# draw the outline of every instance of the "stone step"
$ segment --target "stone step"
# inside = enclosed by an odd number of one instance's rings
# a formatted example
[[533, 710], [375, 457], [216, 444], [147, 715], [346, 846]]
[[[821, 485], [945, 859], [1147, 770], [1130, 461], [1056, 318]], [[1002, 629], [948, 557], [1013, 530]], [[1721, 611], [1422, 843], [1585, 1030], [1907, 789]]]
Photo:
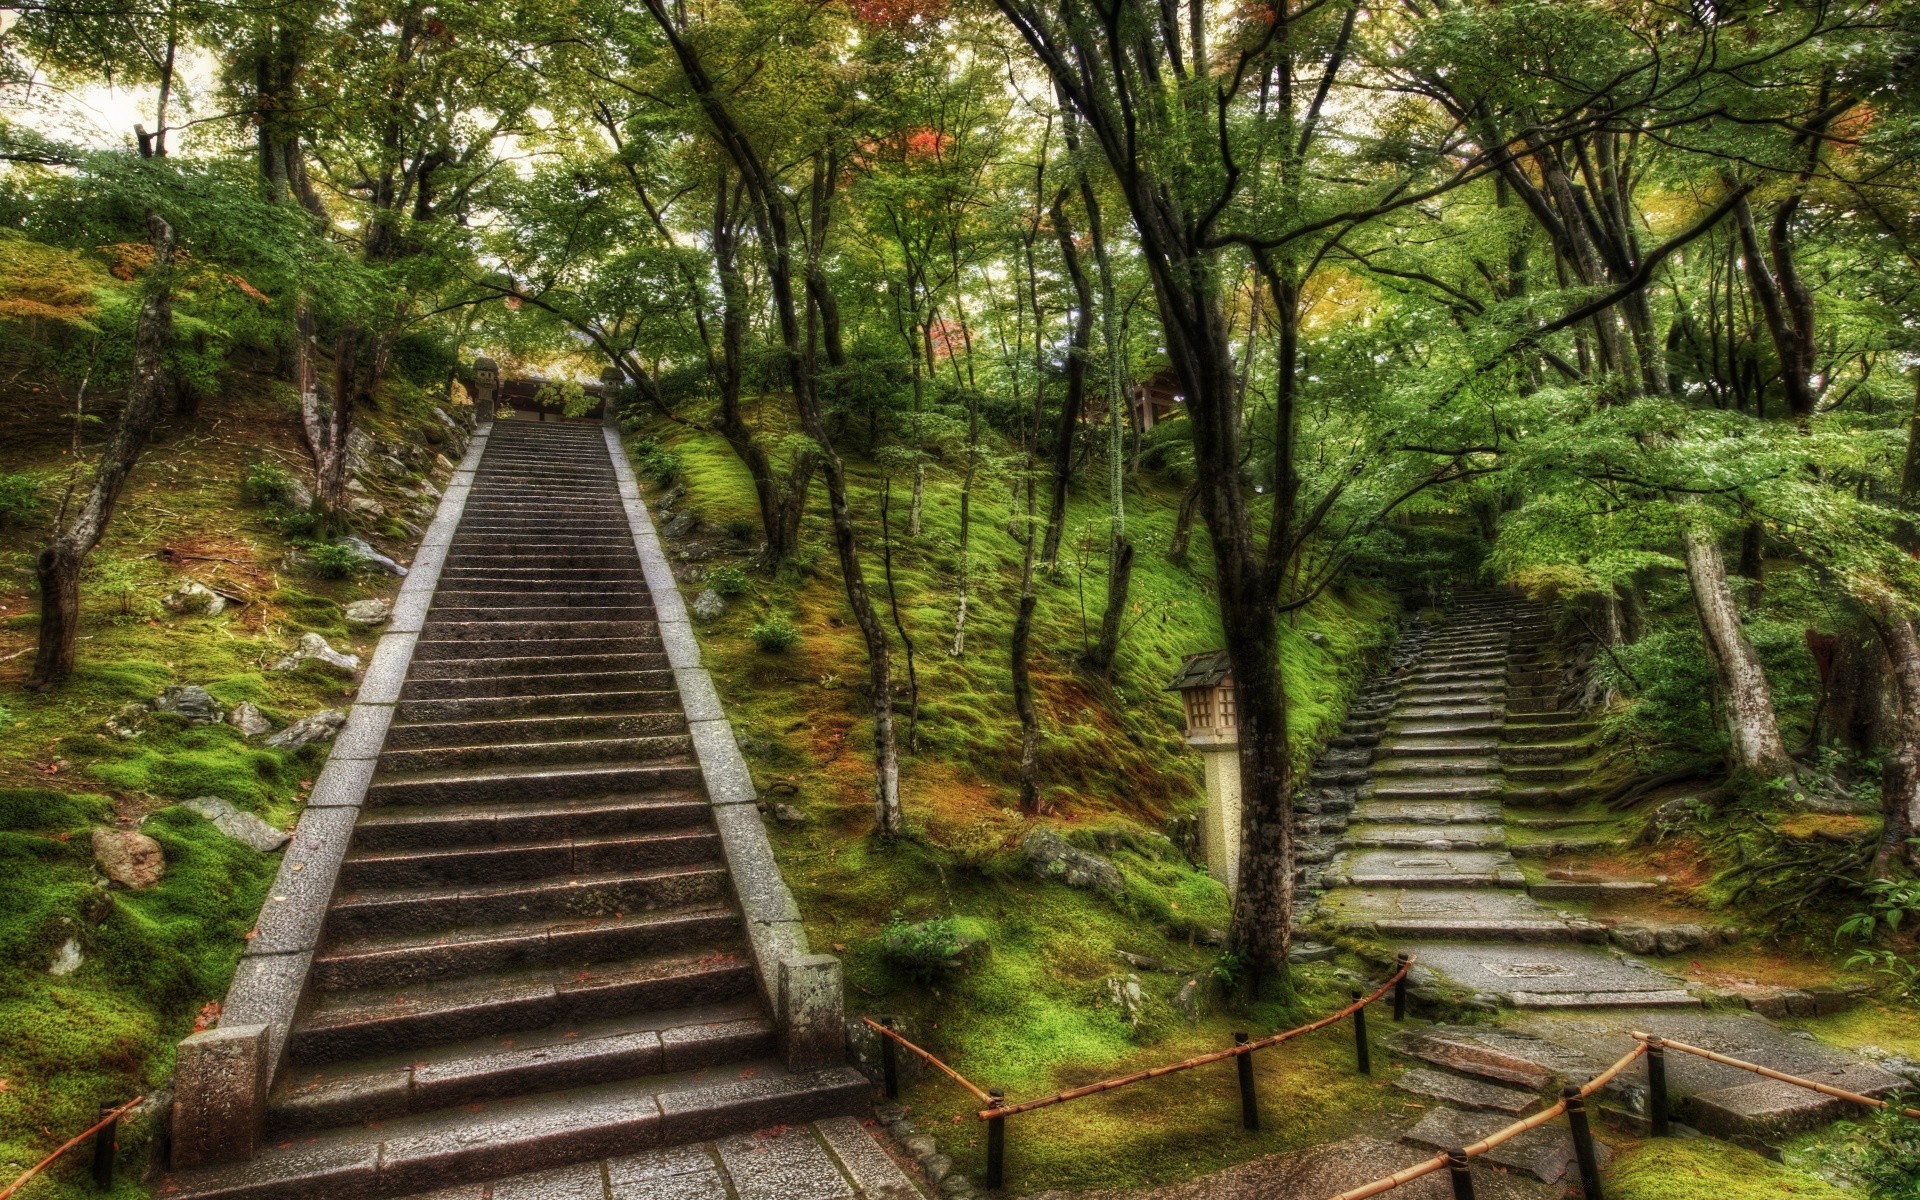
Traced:
[[1460, 776], [1491, 777], [1501, 770], [1499, 762], [1491, 756], [1417, 756], [1410, 753], [1382, 757], [1372, 768], [1374, 778], [1382, 780], [1401, 777], [1443, 777]]
[[508, 802], [454, 806], [399, 806], [366, 811], [354, 828], [354, 850], [384, 851], [590, 837], [689, 827], [711, 820], [711, 807], [698, 791], [690, 789], [681, 793], [665, 792], [643, 797], [608, 796], [553, 802]]
[[593, 919], [544, 919], [426, 933], [405, 933], [332, 939], [314, 958], [312, 986], [321, 991], [400, 987], [487, 973], [626, 959], [656, 953], [678, 953], [692, 948], [731, 943], [741, 933], [738, 913], [728, 905], [712, 903]]
[[525, 587], [497, 587], [443, 586], [437, 591], [431, 613], [439, 615], [446, 609], [473, 609], [498, 608], [520, 617], [516, 610], [527, 608], [624, 610], [636, 613], [642, 609], [651, 616], [652, 604], [644, 582], [638, 581], [618, 587], [599, 582], [591, 591], [583, 587], [554, 589], [550, 581], [538, 580]]
[[587, 551], [573, 550], [538, 553], [474, 549], [454, 545], [449, 548], [445, 570], [498, 571], [570, 571], [612, 569], [627, 570], [636, 569], [637, 554], [630, 545], [623, 548]]
[[268, 1115], [270, 1139], [397, 1118], [499, 1099], [662, 1074], [703, 1070], [774, 1054], [774, 1029], [756, 1001], [738, 1001], [564, 1026], [557, 1025], [509, 1039], [491, 1038], [428, 1049], [410, 1062], [349, 1062], [299, 1072], [275, 1088]]
[[1525, 879], [1514, 860], [1505, 852], [1484, 850], [1440, 851], [1416, 851], [1371, 849], [1351, 851], [1336, 863], [1329, 875], [1343, 880], [1349, 886], [1361, 888], [1403, 888], [1524, 887]]
[[1511, 783], [1553, 783], [1577, 781], [1590, 777], [1594, 767], [1593, 763], [1576, 761], [1570, 764], [1558, 765], [1535, 765], [1509, 764], [1504, 769], [1504, 774]]
[[1501, 782], [1496, 776], [1474, 777], [1421, 777], [1379, 780], [1370, 785], [1366, 794], [1369, 799], [1394, 800], [1478, 799], [1496, 796], [1501, 792]]
[[1501, 806], [1494, 801], [1423, 800], [1367, 800], [1357, 805], [1351, 815], [1351, 822], [1356, 826], [1366, 823], [1441, 825], [1454, 824], [1499, 824], [1502, 820]]
[[1442, 734], [1428, 735], [1410, 735], [1402, 733], [1383, 740], [1375, 756], [1381, 760], [1404, 758], [1433, 758], [1482, 759], [1496, 755], [1500, 749], [1499, 741], [1490, 737], [1464, 738]]
[[436, 887], [609, 873], [623, 870], [708, 864], [722, 857], [718, 834], [710, 824], [675, 829], [619, 832], [538, 841], [494, 842], [475, 845], [351, 850], [342, 864], [339, 885], [347, 889]]
[[1362, 848], [1445, 849], [1498, 849], [1505, 845], [1505, 831], [1496, 824], [1414, 824], [1369, 823], [1352, 827], [1348, 840], [1351, 846]]
[[[566, 659], [573, 656], [603, 654], [664, 654], [659, 637], [653, 636], [507, 639], [488, 643], [484, 661], [495, 661], [525, 658]], [[475, 647], [462, 641], [439, 639], [433, 629], [427, 629], [416, 646], [414, 661], [475, 658]]]
[[1555, 721], [1551, 723], [1538, 723], [1528, 720], [1509, 722], [1501, 729], [1502, 740], [1513, 743], [1561, 742], [1591, 734], [1598, 728], [1597, 722], [1588, 720]]
[[686, 760], [692, 755], [692, 740], [684, 733], [643, 736], [606, 737], [518, 742], [488, 742], [388, 750], [381, 754], [378, 767], [383, 777], [421, 771], [440, 771], [515, 765], [583, 764], [616, 762], [627, 763]]
[[1512, 765], [1556, 765], [1585, 758], [1594, 752], [1593, 744], [1586, 741], [1571, 742], [1504, 743], [1498, 747], [1498, 755], [1502, 763]]
[[434, 887], [365, 889], [337, 895], [328, 911], [326, 928], [330, 937], [348, 937], [411, 932], [433, 932], [543, 918], [607, 919], [659, 908], [720, 903], [727, 898], [728, 876], [723, 866], [713, 863], [569, 878], [501, 883], [455, 890]]
[[591, 737], [629, 737], [685, 734], [687, 727], [684, 715], [674, 711], [559, 715], [483, 721], [390, 725], [385, 745], [388, 752], [410, 748], [524, 743], [539, 740], [565, 741]]
[[604, 1020], [650, 1009], [683, 1007], [751, 996], [756, 983], [743, 943], [718, 942], [717, 948], [605, 961], [577, 967], [535, 969], [420, 983], [399, 988], [369, 988], [311, 994], [287, 1037], [290, 1061], [306, 1066], [410, 1051], [422, 1047], [542, 1028], [559, 1022]]
[[402, 688], [402, 701], [552, 695], [591, 692], [661, 692], [672, 685], [671, 671], [658, 670], [556, 673], [411, 679]]
[[[176, 1174], [165, 1185], [170, 1200], [331, 1200], [351, 1196], [394, 1197], [532, 1170], [552, 1167], [863, 1111], [872, 1085], [847, 1066], [793, 1075], [775, 1060], [754, 1060], [720, 1076], [704, 1071], [652, 1077], [479, 1106], [479, 1110], [414, 1116], [270, 1149], [247, 1163]], [[640, 1190], [621, 1194], [666, 1198], [667, 1192]], [[636, 1186], [645, 1190], [658, 1181], [640, 1180]]]
[[1514, 696], [1510, 691], [1507, 696], [1507, 711], [1512, 715], [1553, 713], [1560, 711], [1560, 702], [1557, 695], [1528, 696]]
[[663, 789], [688, 789], [702, 785], [698, 766], [667, 762], [642, 766], [627, 765], [583, 768], [557, 768], [535, 771], [525, 769], [424, 772], [389, 778], [377, 777], [368, 788], [365, 805], [463, 803], [512, 800], [562, 800], [617, 793], [642, 793]]
[[1504, 798], [1510, 803], [1518, 805], [1571, 805], [1594, 795], [1597, 789], [1588, 782], [1575, 783], [1509, 786], [1504, 793]]
[[548, 582], [552, 586], [599, 583], [628, 583], [644, 581], [644, 571], [638, 566], [564, 567], [527, 564], [516, 566], [482, 567], [467, 566], [443, 568], [440, 581], [441, 588], [454, 587], [517, 586], [530, 580]]
[[1400, 720], [1394, 722], [1391, 740], [1397, 743], [1409, 739], [1431, 737], [1447, 739], [1470, 737], [1492, 737], [1500, 734], [1505, 727], [1499, 715], [1458, 718], [1430, 715]]
[[409, 676], [416, 679], [469, 678], [490, 674], [515, 676], [600, 674], [668, 670], [668, 662], [664, 651], [645, 651], [639, 648], [653, 644], [651, 639], [632, 639], [633, 650], [621, 653], [438, 659], [416, 659]]
[[[630, 687], [626, 690], [576, 692], [562, 691], [528, 691], [517, 694], [440, 697], [409, 696], [405, 693], [395, 712], [398, 721], [422, 723], [515, 718], [555, 714], [571, 715], [596, 712], [673, 711], [679, 708], [678, 692], [658, 687]], [[643, 680], [656, 679], [667, 672], [643, 672], [638, 675]]]
[[645, 636], [657, 634], [657, 623], [650, 618], [629, 617], [624, 619], [570, 618], [562, 614], [544, 619], [456, 620], [439, 620], [436, 615], [423, 630], [423, 640], [454, 641], [471, 644], [548, 639], [573, 639]]

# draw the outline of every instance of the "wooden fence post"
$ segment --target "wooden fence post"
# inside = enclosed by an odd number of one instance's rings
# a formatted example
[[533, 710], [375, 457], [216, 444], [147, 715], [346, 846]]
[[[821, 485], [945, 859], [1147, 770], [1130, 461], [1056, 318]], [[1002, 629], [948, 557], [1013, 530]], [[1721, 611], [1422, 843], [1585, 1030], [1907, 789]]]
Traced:
[[1603, 1200], [1597, 1162], [1584, 1099], [1577, 1085], [1567, 1084], [1562, 1094], [1570, 1127], [1584, 1200]]
[[[1249, 1131], [1258, 1131], [1259, 1121], [1251, 1052], [1238, 1054], [1236, 1063], [1241, 1100], [1244, 1128]], [[1246, 1045], [1249, 1040], [1249, 1033], [1237, 1030], [1234, 1035], [1236, 1045]]]
[[[1364, 1005], [1354, 1010], [1354, 1023], [1356, 1046], [1357, 1070], [1364, 1075], [1370, 1075], [1370, 1050], [1367, 1037], [1366, 1018], [1366, 1009]], [[1355, 989], [1352, 993], [1352, 998], [1357, 1001], [1363, 994]]]

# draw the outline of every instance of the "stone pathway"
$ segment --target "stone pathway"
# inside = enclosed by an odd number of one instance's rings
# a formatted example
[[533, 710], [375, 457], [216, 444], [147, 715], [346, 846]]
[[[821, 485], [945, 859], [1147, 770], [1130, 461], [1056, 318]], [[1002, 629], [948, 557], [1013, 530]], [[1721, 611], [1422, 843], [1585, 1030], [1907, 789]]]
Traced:
[[[168, 1194], [258, 1200], [291, 1196], [398, 1196], [472, 1179], [471, 1196], [518, 1172], [614, 1157], [603, 1173], [613, 1196], [768, 1196], [741, 1182], [745, 1150], [725, 1135], [863, 1111], [871, 1086], [853, 1069], [786, 1070], [737, 899], [753, 868], [729, 869], [719, 825], [752, 806], [719, 811], [709, 796], [605, 437], [597, 424], [494, 422], [360, 809], [339, 810], [350, 840], [308, 974], [286, 981], [303, 992], [265, 1115], [268, 1148], [247, 1162], [178, 1173]], [[593, 1196], [591, 1165], [497, 1186], [496, 1195]], [[714, 1191], [698, 1171], [668, 1171], [660, 1162], [692, 1164], [704, 1153], [736, 1191]], [[718, 1138], [717, 1148], [656, 1160], [621, 1156]], [[778, 1143], [797, 1172], [818, 1165], [799, 1141]], [[623, 1180], [675, 1176], [657, 1188]]]
[[841, 1117], [804, 1125], [775, 1127], [707, 1142], [584, 1163], [477, 1184], [462, 1185], [418, 1196], [415, 1200], [925, 1200], [925, 1194], [868, 1129], [852, 1117]]
[[1364, 781], [1345, 823], [1345, 848], [1324, 870], [1314, 919], [1418, 953], [1417, 981], [1448, 986], [1519, 1008], [1691, 1006], [1699, 1002], [1673, 978], [1601, 948], [1607, 930], [1595, 922], [1551, 908], [1530, 896], [1508, 835], [1508, 815], [1554, 824], [1552, 813], [1586, 796], [1582, 758], [1591, 722], [1556, 709], [1557, 681], [1543, 617], [1525, 602], [1490, 593], [1462, 597], [1441, 627], [1429, 634], [1348, 723], [1346, 758], [1315, 775], [1317, 785], [1349, 783], [1365, 761]]

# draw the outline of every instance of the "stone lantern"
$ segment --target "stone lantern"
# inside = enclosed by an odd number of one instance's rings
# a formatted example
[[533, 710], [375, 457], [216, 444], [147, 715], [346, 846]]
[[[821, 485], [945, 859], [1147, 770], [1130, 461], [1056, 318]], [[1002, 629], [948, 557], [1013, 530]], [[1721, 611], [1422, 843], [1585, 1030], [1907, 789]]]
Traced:
[[477, 424], [484, 425], [494, 421], [500, 378], [497, 363], [485, 356], [479, 356], [474, 361], [474, 376], [476, 388], [475, 415]]
[[600, 378], [605, 390], [603, 405], [603, 424], [609, 428], [618, 428], [619, 390], [625, 381], [625, 374], [618, 367], [610, 366], [601, 371]]
[[1210, 874], [1236, 893], [1241, 834], [1242, 797], [1234, 683], [1226, 650], [1187, 656], [1166, 690], [1181, 692], [1184, 704], [1188, 743], [1203, 755], [1208, 802], [1202, 820], [1203, 844]]

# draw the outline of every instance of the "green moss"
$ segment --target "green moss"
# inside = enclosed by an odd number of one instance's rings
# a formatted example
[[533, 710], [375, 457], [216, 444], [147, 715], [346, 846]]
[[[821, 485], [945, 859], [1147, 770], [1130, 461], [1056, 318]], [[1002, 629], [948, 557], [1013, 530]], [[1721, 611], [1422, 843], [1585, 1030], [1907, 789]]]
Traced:
[[1651, 1139], [1619, 1157], [1608, 1173], [1607, 1194], [1615, 1200], [1776, 1200], [1781, 1197], [1795, 1197], [1801, 1200], [1846, 1200], [1854, 1194], [1815, 1175], [1771, 1161], [1750, 1150], [1713, 1139]]
[[[0, 1080], [0, 1178], [26, 1166], [58, 1141], [51, 1133], [84, 1128], [101, 1103], [120, 1102], [164, 1083], [174, 1041], [190, 1031], [194, 1013], [226, 988], [277, 862], [219, 833], [209, 823], [181, 809], [162, 810], [142, 827], [162, 845], [168, 869], [158, 886], [138, 893], [104, 889], [94, 883], [88, 834], [113, 812], [106, 798], [34, 789], [0, 789]], [[58, 948], [70, 938], [80, 947], [84, 964], [71, 975], [56, 978], [45, 973]], [[70, 1193], [61, 1176], [34, 1194], [48, 1200]]]

